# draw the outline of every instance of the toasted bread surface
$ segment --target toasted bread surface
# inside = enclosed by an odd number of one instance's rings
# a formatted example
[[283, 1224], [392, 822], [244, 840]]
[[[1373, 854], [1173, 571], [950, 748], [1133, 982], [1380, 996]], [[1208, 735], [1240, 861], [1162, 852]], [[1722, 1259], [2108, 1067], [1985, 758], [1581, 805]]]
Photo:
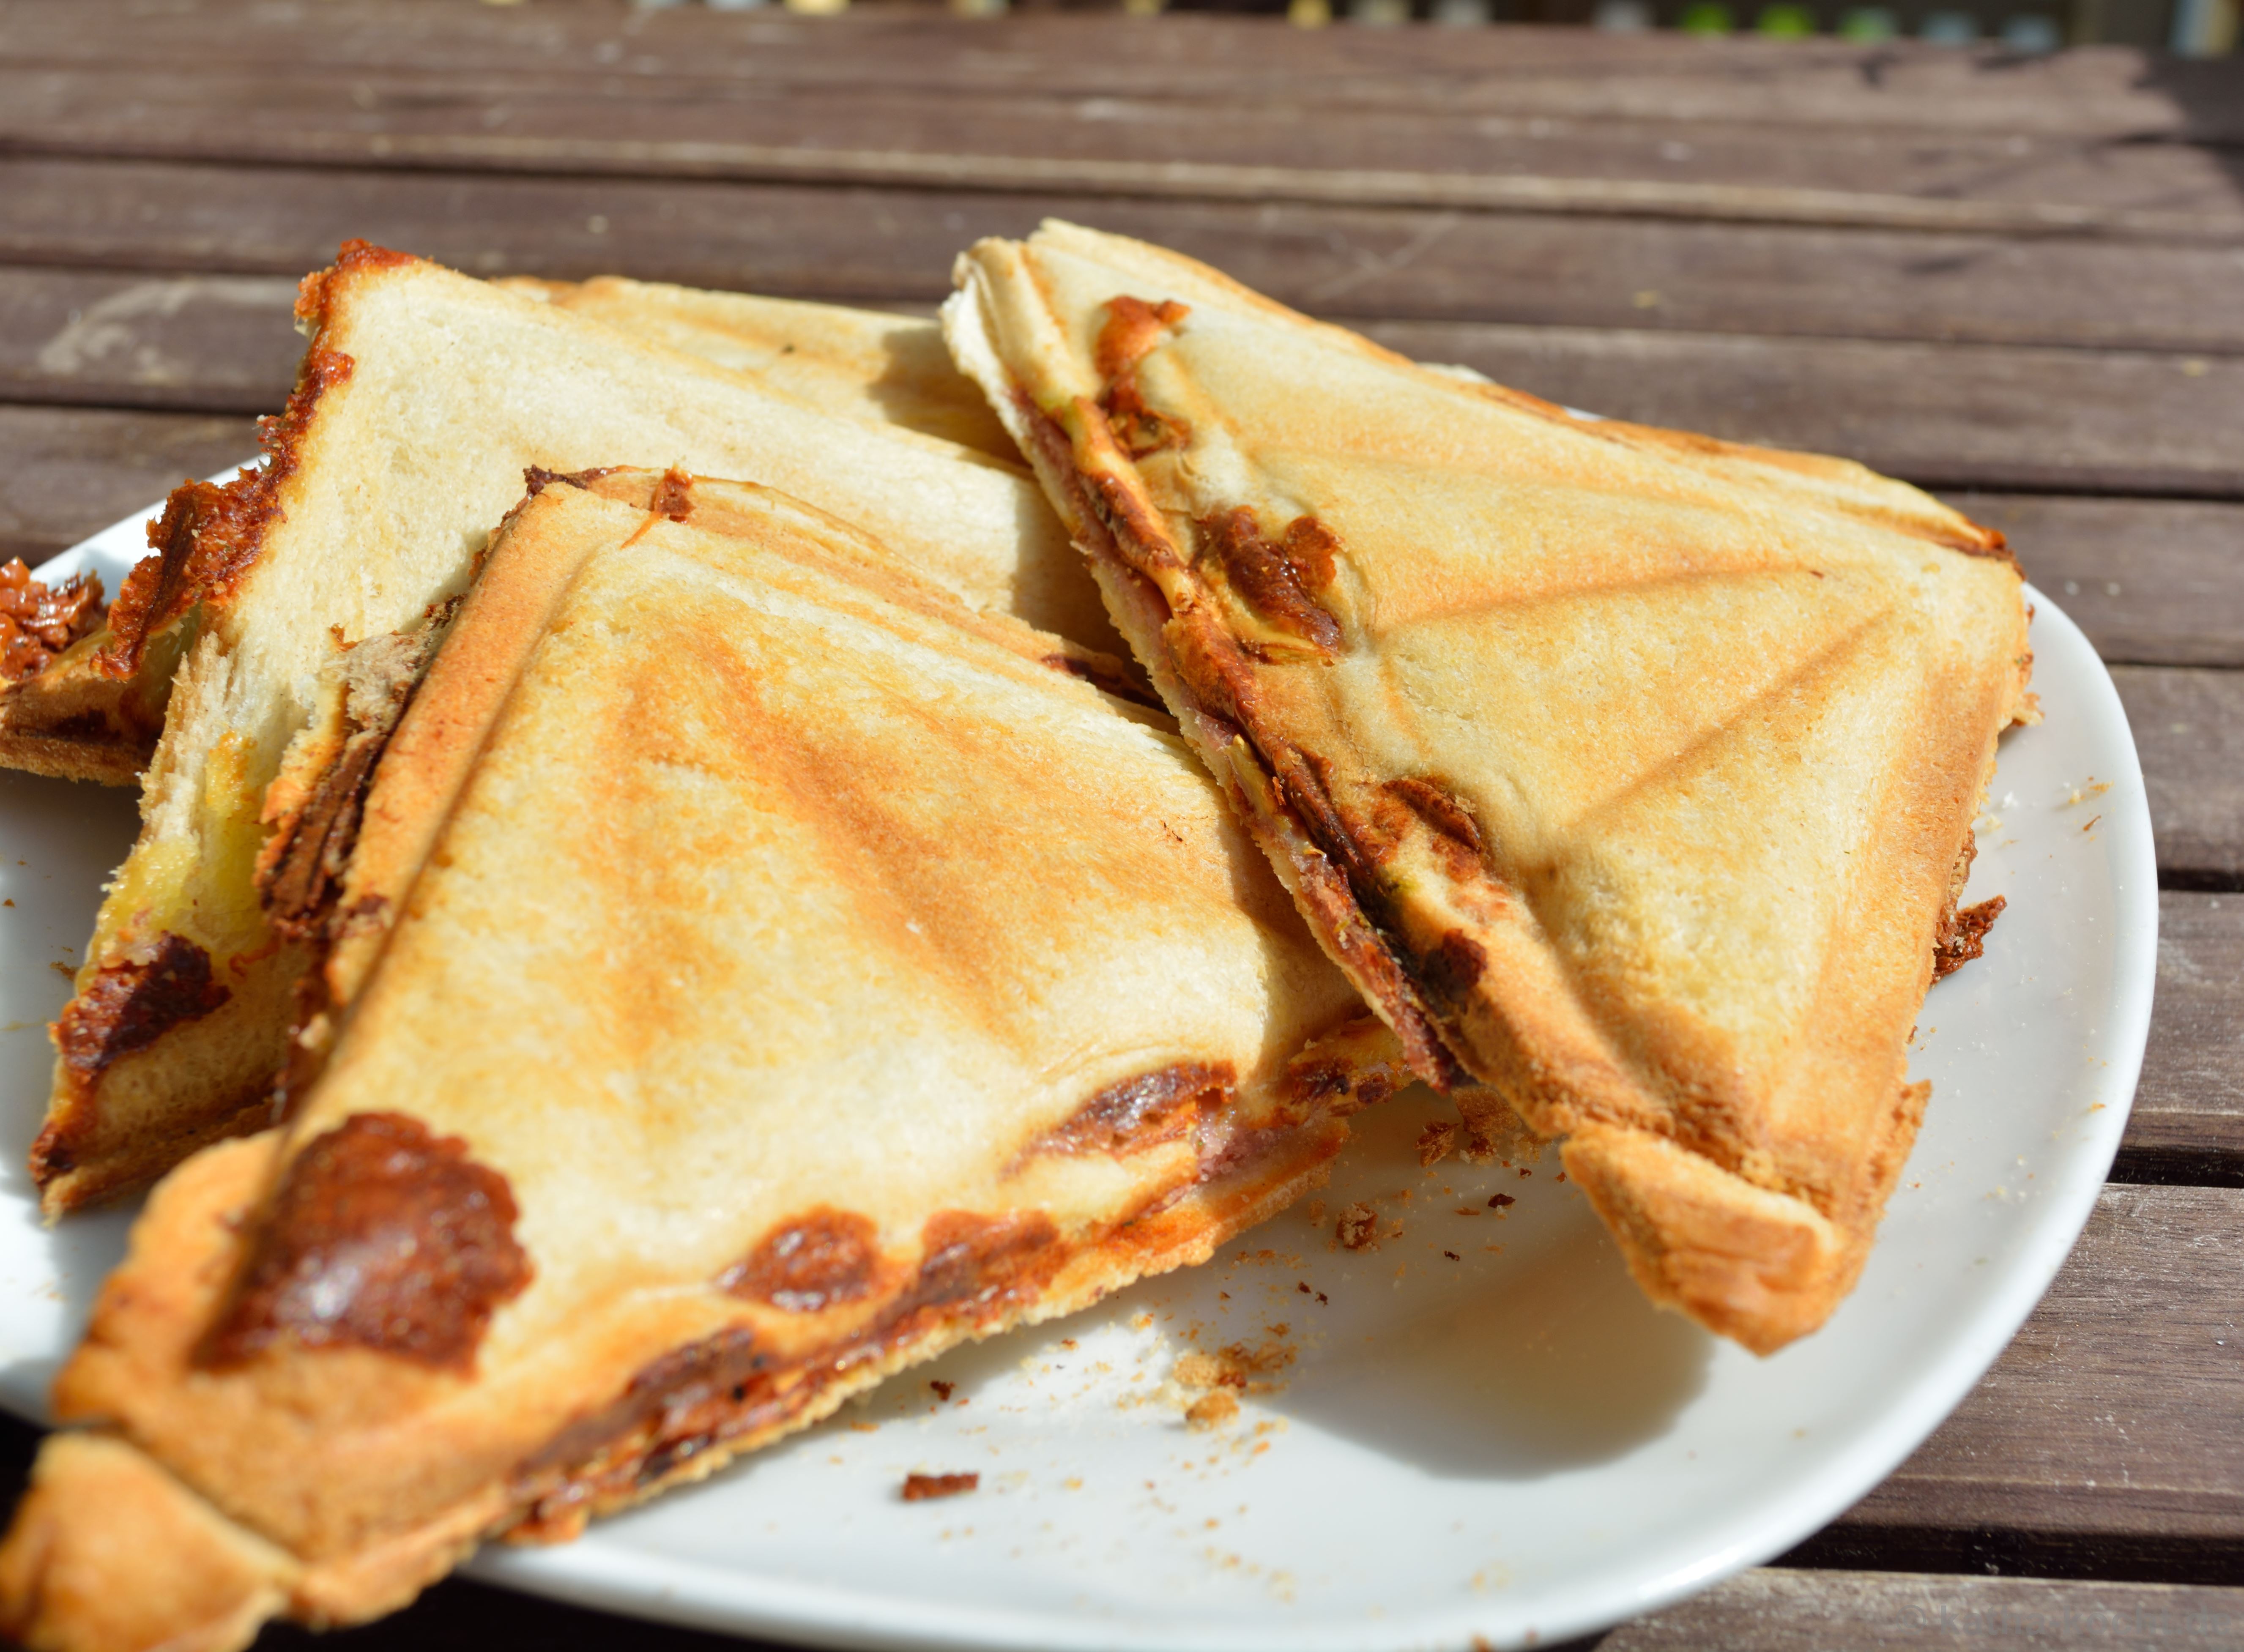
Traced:
[[320, 671], [344, 646], [401, 628], [456, 592], [529, 468], [679, 464], [773, 482], [868, 525], [890, 553], [970, 606], [1013, 613], [1069, 636], [1111, 637], [1098, 595], [1032, 482], [1010, 465], [920, 434], [825, 413], [723, 370], [417, 260], [362, 246], [307, 283], [300, 310], [312, 341], [289, 411], [269, 432], [267, 467], [227, 489], [196, 483], [176, 494], [159, 535], [163, 551], [136, 570], [112, 610], [102, 669], [145, 677], [168, 649], [186, 648], [144, 790], [144, 829], [102, 909], [73, 1001], [57, 1026], [59, 1056], [48, 1119], [32, 1162], [51, 1213], [133, 1188], [204, 1140], [263, 1125], [285, 1049], [285, 1011], [305, 967], [304, 951], [267, 924], [253, 881], [265, 842], [264, 799], [287, 746], [313, 717]]
[[946, 322], [955, 352], [1020, 440], [1092, 560], [1124, 631], [1205, 759], [1247, 799], [1253, 827], [1327, 947], [1402, 1037], [1419, 1071], [1474, 1111], [1503, 1096], [1538, 1132], [1562, 1136], [1651, 1293], [1754, 1349], [1770, 1351], [1823, 1321], [1858, 1273], [1923, 1102], [1905, 1080], [1907, 1036], [1925, 993], [2000, 732], [2022, 711], [2029, 661], [2019, 572], [1999, 539], [1910, 489], [1848, 463], [1577, 418], [1532, 397], [1410, 364], [1345, 331], [1301, 318], [1182, 257], [1055, 223], [1025, 243], [983, 242], [963, 258]]
[[737, 371], [829, 412], [921, 431], [1018, 464], [1022, 455], [972, 381], [953, 365], [936, 323], [929, 320], [838, 306], [700, 289], [607, 275], [577, 283], [524, 280], [501, 282], [651, 342]]
[[167, 1571], [184, 1548], [234, 1554], [193, 1609], [208, 1646], [242, 1645], [264, 1615], [347, 1622], [395, 1606], [483, 1534], [552, 1539], [826, 1414], [847, 1395], [961, 1340], [1067, 1311], [1142, 1275], [1193, 1261], [1321, 1177], [1352, 1109], [1399, 1082], [1399, 1051], [1317, 946], [1166, 717], [1106, 695], [1059, 664], [1060, 640], [962, 604], [822, 512], [762, 489], [724, 489], [724, 534], [555, 478], [511, 516], [374, 772], [340, 908], [386, 914], [333, 986], [308, 1088], [286, 1126], [195, 1156], [159, 1185], [55, 1393], [57, 1415], [101, 1429], [51, 1444], [45, 1497], [0, 1547], [0, 1608], [68, 1649], [122, 1644], [56, 1592], [57, 1561], [121, 1586], [129, 1560], [95, 1543], [95, 1470], [141, 1485]]

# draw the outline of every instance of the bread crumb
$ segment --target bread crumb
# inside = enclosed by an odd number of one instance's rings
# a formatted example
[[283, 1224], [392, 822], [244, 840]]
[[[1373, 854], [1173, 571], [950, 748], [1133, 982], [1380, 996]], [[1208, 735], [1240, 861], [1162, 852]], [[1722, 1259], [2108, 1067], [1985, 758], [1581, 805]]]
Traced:
[[1498, 1192], [1487, 1200], [1487, 1208], [1497, 1210], [1500, 1212], [1517, 1203], [1513, 1196]]
[[909, 1473], [902, 1490], [902, 1500], [912, 1502], [950, 1497], [976, 1490], [979, 1483], [978, 1473], [930, 1474], [916, 1473]]
[[877, 1432], [878, 1425], [869, 1422], [853, 1420], [847, 1425], [852, 1432], [869, 1433]]
[[1318, 1198], [1310, 1201], [1307, 1208], [1307, 1215], [1309, 1221], [1313, 1225], [1321, 1224], [1325, 1215], [1327, 1207], [1324, 1200]]
[[1211, 1355], [1193, 1352], [1179, 1359], [1173, 1371], [1174, 1379], [1179, 1386], [1188, 1389], [1206, 1389], [1216, 1386], [1221, 1379], [1221, 1367]]
[[1236, 1418], [1240, 1410], [1237, 1399], [1228, 1392], [1220, 1390], [1204, 1395], [1187, 1408], [1185, 1416], [1187, 1425], [1195, 1429], [1211, 1429]]
[[1428, 1124], [1417, 1138], [1416, 1151], [1421, 1168], [1430, 1169], [1449, 1155], [1457, 1137], [1459, 1127], [1455, 1123], [1436, 1122]]
[[939, 1401], [948, 1402], [955, 1391], [956, 1385], [949, 1381], [939, 1379], [930, 1379], [929, 1385], [937, 1396]]
[[1343, 1247], [1351, 1250], [1362, 1250], [1376, 1244], [1377, 1213], [1368, 1204], [1355, 1202], [1341, 1212], [1335, 1226], [1335, 1237]]
[[1276, 1392], [1284, 1385], [1272, 1379], [1294, 1361], [1295, 1352], [1275, 1339], [1286, 1336], [1290, 1327], [1281, 1324], [1269, 1326], [1274, 1340], [1257, 1347], [1242, 1342], [1227, 1345], [1213, 1355], [1195, 1352], [1179, 1359], [1172, 1374], [1177, 1386], [1189, 1391], [1229, 1389], [1255, 1394]]

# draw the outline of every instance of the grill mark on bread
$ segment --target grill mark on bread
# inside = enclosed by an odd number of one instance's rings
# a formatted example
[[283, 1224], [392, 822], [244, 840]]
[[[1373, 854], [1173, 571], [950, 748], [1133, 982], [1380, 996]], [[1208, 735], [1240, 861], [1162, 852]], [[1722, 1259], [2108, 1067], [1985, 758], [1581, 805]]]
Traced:
[[277, 1344], [310, 1349], [355, 1346], [463, 1373], [469, 1372], [492, 1315], [531, 1282], [532, 1265], [512, 1234], [519, 1213], [504, 1177], [470, 1158], [463, 1140], [433, 1135], [422, 1122], [402, 1114], [357, 1113], [311, 1142], [291, 1163], [254, 1237], [231, 1298], [197, 1351], [197, 1364], [212, 1370], [238, 1366]]
[[1184, 1137], [1202, 1115], [1220, 1108], [1232, 1100], [1237, 1078], [1229, 1063], [1177, 1063], [1124, 1080], [1097, 1092], [1065, 1122], [1035, 1139], [1022, 1153], [1020, 1163], [1038, 1156], [1098, 1153], [1118, 1156], [1142, 1151]]
[[875, 1225], [865, 1216], [821, 1205], [774, 1229], [747, 1257], [720, 1276], [719, 1287], [728, 1293], [792, 1312], [818, 1312], [832, 1305], [862, 1299], [871, 1291], [880, 1260]]

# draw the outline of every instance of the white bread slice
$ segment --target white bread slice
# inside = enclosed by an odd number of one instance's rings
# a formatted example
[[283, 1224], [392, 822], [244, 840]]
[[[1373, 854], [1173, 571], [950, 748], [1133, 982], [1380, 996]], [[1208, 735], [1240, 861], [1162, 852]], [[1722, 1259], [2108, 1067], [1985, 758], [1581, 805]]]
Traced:
[[936, 320], [845, 307], [603, 276], [575, 283], [510, 277], [498, 283], [654, 343], [736, 371], [825, 410], [920, 431], [1018, 463], [1019, 451], [973, 382], [954, 366]]
[[199, 1153], [159, 1185], [55, 1392], [57, 1418], [98, 1431], [49, 1442], [36, 1495], [0, 1551], [0, 1618], [60, 1652], [242, 1646], [266, 1615], [347, 1623], [395, 1608], [486, 1535], [548, 1542], [828, 1414], [849, 1394], [962, 1341], [1073, 1311], [1144, 1275], [1192, 1263], [1321, 1178], [1355, 1109], [1395, 1083], [1400, 1051], [1328, 961], [1166, 716], [1106, 697], [1069, 670], [1063, 640], [959, 603], [828, 516], [763, 489], [640, 476], [627, 503], [556, 478], [510, 516], [375, 773], [346, 869], [346, 916], [369, 898], [395, 918], [331, 980], [337, 1029], [288, 1124]]
[[962, 258], [946, 320], [960, 365], [980, 380], [1088, 552], [1123, 631], [1201, 755], [1245, 802], [1250, 825], [1328, 948], [1405, 1042], [1416, 1069], [1477, 1119], [1500, 1096], [1564, 1152], [1652, 1297], [1762, 1352], [1822, 1324], [1857, 1278], [1926, 1102], [1906, 1075], [1908, 1037], [1934, 973], [1963, 955], [1955, 904], [2000, 731], [2029, 712], [2022, 576], [1998, 535], [1860, 465], [1578, 418], [1528, 395], [1413, 365], [1355, 334], [1294, 314], [1188, 258], [1056, 222], [1025, 242], [983, 241]]
[[266, 792], [288, 743], [312, 716], [321, 671], [342, 645], [400, 629], [460, 589], [500, 513], [520, 495], [525, 469], [674, 464], [768, 482], [864, 524], [923, 576], [977, 608], [1011, 613], [1066, 637], [1106, 633], [1100, 600], [1033, 483], [1018, 469], [936, 438], [824, 413], [725, 371], [409, 256], [355, 244], [335, 267], [307, 279], [298, 309], [311, 341], [289, 409], [268, 428], [267, 465], [227, 489], [193, 483], [175, 493], [159, 536], [164, 551], [137, 568], [112, 609], [105, 664], [127, 677], [183, 645], [163, 738], [146, 775], [141, 836], [112, 885], [57, 1034], [56, 1086], [32, 1164], [50, 1213], [141, 1184], [205, 1142], [265, 1123], [302, 953], [269, 927], [254, 887]]

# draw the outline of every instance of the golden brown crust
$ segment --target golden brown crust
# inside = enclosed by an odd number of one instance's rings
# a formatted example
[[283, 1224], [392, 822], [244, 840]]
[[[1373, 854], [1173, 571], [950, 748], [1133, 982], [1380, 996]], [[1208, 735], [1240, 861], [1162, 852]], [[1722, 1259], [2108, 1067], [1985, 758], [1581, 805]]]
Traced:
[[44, 1443], [0, 1561], [0, 1631], [31, 1652], [233, 1652], [250, 1645], [262, 1622], [285, 1605], [295, 1567], [286, 1554], [226, 1521], [143, 1453], [108, 1434], [85, 1433], [53, 1435]]
[[[258, 900], [257, 875], [299, 848], [282, 907], [323, 900], [348, 779], [263, 807], [291, 742], [317, 708], [307, 691], [341, 645], [395, 631], [466, 583], [474, 553], [530, 464], [569, 469], [605, 461], [685, 462], [749, 472], [869, 521], [935, 583], [971, 606], [1033, 615], [1071, 634], [1107, 635], [1096, 593], [1018, 469], [907, 429], [828, 414], [732, 373], [400, 254], [352, 243], [333, 267], [307, 279], [298, 308], [313, 337], [288, 409], [265, 428], [265, 465], [228, 484], [179, 489], [112, 614], [112, 627], [0, 698], [0, 745], [45, 767], [118, 780], [148, 765], [141, 835], [102, 907], [83, 985], [131, 951], [173, 934], [206, 950], [231, 1000], [91, 1076], [58, 1067], [50, 1113], [73, 1169], [50, 1155], [41, 1197], [51, 1215], [140, 1183], [195, 1145], [270, 1119], [304, 954]], [[355, 749], [369, 761], [381, 742], [375, 724], [360, 723]], [[292, 827], [313, 804], [321, 813], [299, 844]]]
[[[1163, 723], [1049, 666], [1058, 640], [959, 603], [833, 519], [767, 490], [620, 471], [582, 482], [549, 476], [508, 521], [375, 770], [337, 904], [317, 1030], [287, 1126], [192, 1158], [157, 1188], [54, 1395], [60, 1419], [105, 1427], [246, 1539], [283, 1555], [284, 1582], [235, 1601], [240, 1613], [350, 1622], [398, 1604], [485, 1536], [551, 1541], [814, 1420], [887, 1374], [966, 1340], [1076, 1309], [1145, 1274], [1194, 1261], [1321, 1178], [1347, 1133], [1341, 1116], [1393, 1087], [1400, 1051], [1360, 1010]], [[1, 1605], [38, 1598], [53, 1541], [25, 1526], [0, 1547]], [[698, 520], [721, 501], [732, 533]]]
[[[1655, 1297], [1762, 1352], [1821, 1323], [1857, 1274], [1923, 1104], [1904, 1084], [1906, 1034], [1925, 989], [1977, 799], [2030, 667], [2016, 568], [1997, 536], [1859, 466], [1577, 417], [1502, 387], [1463, 384], [1260, 302], [1196, 264], [1137, 244], [1053, 224], [1027, 244], [984, 243], [965, 257], [946, 320], [960, 364], [983, 383], [1092, 560], [1120, 625], [1326, 945], [1437, 1086], [1470, 1075], [1489, 1089], [1457, 1100], [1484, 1126], [1501, 1096], [1540, 1134], [1572, 1136], [1639, 1278]], [[1155, 448], [1137, 437], [1149, 417], [1191, 435]], [[1146, 408], [1110, 413], [1118, 365]], [[1317, 556], [1280, 553], [1307, 523]]]

